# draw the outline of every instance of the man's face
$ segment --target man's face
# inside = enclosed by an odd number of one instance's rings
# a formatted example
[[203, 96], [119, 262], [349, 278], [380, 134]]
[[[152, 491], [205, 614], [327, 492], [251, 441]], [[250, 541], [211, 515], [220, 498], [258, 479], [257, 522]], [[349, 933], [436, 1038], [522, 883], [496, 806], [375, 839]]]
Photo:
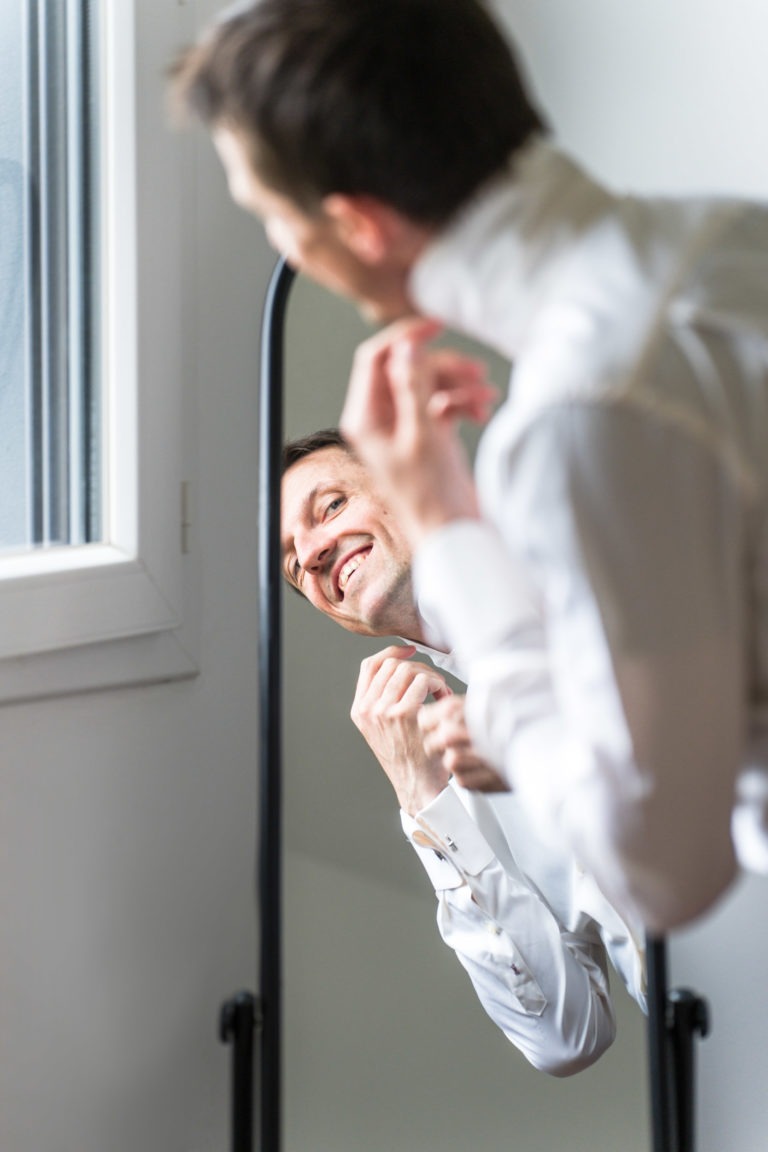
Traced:
[[364, 468], [342, 448], [328, 447], [309, 455], [289, 468], [282, 480], [281, 536], [283, 573], [288, 582], [297, 587], [313, 606], [352, 632], [375, 636], [401, 635], [411, 639], [422, 639], [420, 622], [413, 603], [410, 550], [396, 523], [373, 491]]
[[237, 133], [224, 127], [214, 129], [213, 140], [226, 172], [230, 193], [235, 203], [262, 220], [270, 244], [291, 266], [331, 291], [354, 302], [367, 320], [377, 323], [399, 318], [412, 310], [407, 293], [408, 267], [395, 259], [383, 259], [372, 264], [358, 258], [345, 238], [345, 231], [338, 220], [320, 208], [316, 214], [307, 214], [288, 198], [265, 185], [252, 170], [246, 152]]

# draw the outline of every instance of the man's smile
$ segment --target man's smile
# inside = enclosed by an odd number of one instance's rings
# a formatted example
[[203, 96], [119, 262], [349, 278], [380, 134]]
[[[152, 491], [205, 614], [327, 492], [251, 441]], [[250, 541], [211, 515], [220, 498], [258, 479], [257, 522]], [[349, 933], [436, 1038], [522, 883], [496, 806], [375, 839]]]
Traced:
[[368, 545], [353, 554], [345, 559], [335, 575], [334, 582], [335, 587], [340, 599], [344, 599], [344, 594], [348, 583], [351, 577], [357, 570], [367, 559], [372, 549], [372, 545]]

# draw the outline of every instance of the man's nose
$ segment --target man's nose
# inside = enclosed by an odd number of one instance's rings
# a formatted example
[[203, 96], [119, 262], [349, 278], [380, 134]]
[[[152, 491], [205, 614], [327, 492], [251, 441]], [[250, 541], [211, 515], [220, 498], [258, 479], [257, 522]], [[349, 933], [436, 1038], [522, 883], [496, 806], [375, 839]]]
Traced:
[[303, 539], [296, 541], [297, 556], [300, 566], [305, 572], [320, 573], [329, 565], [334, 552], [335, 540], [327, 533], [316, 533], [308, 533]]

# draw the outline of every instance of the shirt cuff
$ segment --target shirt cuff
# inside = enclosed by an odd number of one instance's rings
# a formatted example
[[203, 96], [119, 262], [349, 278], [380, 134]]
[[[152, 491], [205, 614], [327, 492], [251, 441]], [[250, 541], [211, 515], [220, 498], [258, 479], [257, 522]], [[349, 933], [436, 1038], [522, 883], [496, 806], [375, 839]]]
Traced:
[[459, 887], [465, 882], [465, 876], [476, 876], [495, 859], [492, 849], [464, 807], [456, 792], [449, 786], [413, 817], [401, 811], [401, 819], [404, 831], [420, 858], [436, 891]]
[[467, 659], [496, 648], [501, 641], [538, 622], [535, 594], [521, 567], [513, 562], [495, 528], [485, 520], [464, 519], [452, 521], [426, 536], [414, 556], [413, 573], [419, 611], [432, 638], [456, 651], [460, 658]]

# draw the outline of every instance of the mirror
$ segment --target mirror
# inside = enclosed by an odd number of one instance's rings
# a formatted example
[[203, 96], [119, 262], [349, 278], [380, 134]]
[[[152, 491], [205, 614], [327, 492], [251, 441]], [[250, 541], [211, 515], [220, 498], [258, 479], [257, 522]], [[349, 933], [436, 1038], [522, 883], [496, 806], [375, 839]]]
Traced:
[[[360, 661], [388, 641], [370, 641], [343, 631], [288, 589], [284, 595], [285, 743], [285, 1127], [287, 1147], [318, 1152], [444, 1152], [445, 1148], [490, 1152], [506, 1147], [535, 1152], [567, 1147], [570, 1152], [645, 1152], [649, 1148], [644, 1018], [613, 972], [611, 982], [617, 1006], [618, 1035], [614, 1044], [592, 1068], [562, 1081], [532, 1068], [486, 1015], [460, 962], [441, 940], [435, 922], [436, 900], [429, 878], [402, 832], [394, 791], [349, 718]], [[354, 347], [371, 333], [352, 308], [298, 277], [291, 290], [286, 335], [286, 435], [291, 438], [337, 423]], [[505, 388], [507, 365], [494, 359], [491, 374]]]
[[[432, 887], [400, 831], [393, 793], [347, 716], [365, 643], [340, 631], [290, 594], [286, 606], [286, 666], [290, 684], [287, 732], [287, 1129], [291, 1147], [321, 1149], [500, 1149], [648, 1149], [649, 1141], [644, 1028], [638, 1012], [614, 980], [619, 1020], [618, 1040], [592, 1069], [569, 1080], [555, 1081], [532, 1069], [486, 1018], [463, 971], [437, 936]], [[744, 0], [723, 21], [721, 6], [696, 0], [651, 0], [643, 5], [606, 5], [603, 0], [555, 1], [495, 0], [494, 6], [512, 31], [561, 144], [610, 185], [643, 193], [768, 196], [768, 151], [760, 146], [768, 89], [764, 57], [766, 16], [763, 5]], [[756, 1152], [766, 1143], [762, 1086], [768, 1077], [768, 1055], [764, 1041], [765, 993], [761, 960], [768, 950], [766, 878], [744, 878], [712, 914], [669, 941], [669, 983], [691, 987], [709, 1001], [712, 1033], [697, 1046], [696, 1147], [700, 1152]], [[348, 308], [299, 283], [291, 307], [287, 432], [293, 436], [338, 419], [352, 348], [367, 332]]]

